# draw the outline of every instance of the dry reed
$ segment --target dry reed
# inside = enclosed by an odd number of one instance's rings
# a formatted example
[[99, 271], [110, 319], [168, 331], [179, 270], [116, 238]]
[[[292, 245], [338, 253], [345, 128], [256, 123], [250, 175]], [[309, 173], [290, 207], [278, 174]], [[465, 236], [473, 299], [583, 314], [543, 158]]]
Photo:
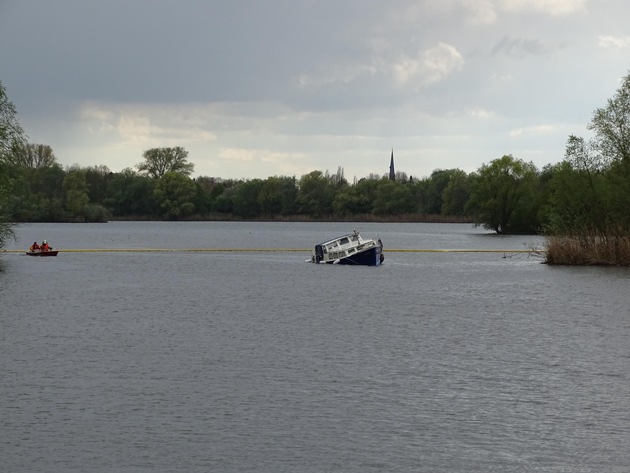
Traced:
[[578, 237], [560, 236], [552, 236], [547, 238], [546, 247], [546, 263], [557, 265], [597, 265], [630, 266], [630, 236], [622, 236], [606, 237], [591, 235], [583, 235]]

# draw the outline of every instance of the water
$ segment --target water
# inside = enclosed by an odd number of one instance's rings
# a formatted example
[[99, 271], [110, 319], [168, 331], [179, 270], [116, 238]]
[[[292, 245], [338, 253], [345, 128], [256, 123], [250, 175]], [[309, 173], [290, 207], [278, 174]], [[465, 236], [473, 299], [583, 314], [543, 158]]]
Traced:
[[[277, 223], [124, 223], [92, 225], [22, 225], [8, 249], [24, 248], [46, 237], [57, 248], [304, 248], [304, 252], [268, 252], [62, 253], [56, 258], [35, 258], [9, 253], [0, 257], [0, 470], [10, 472], [268, 472], [508, 472], [512, 471], [625, 472], [630, 468], [630, 318], [628, 309], [630, 273], [627, 268], [551, 268], [529, 254], [477, 253], [401, 253], [390, 249], [522, 249], [542, 243], [537, 237], [497, 237], [466, 225]], [[311, 245], [355, 228], [367, 236], [380, 236], [385, 246], [385, 264], [378, 268], [306, 265]]]

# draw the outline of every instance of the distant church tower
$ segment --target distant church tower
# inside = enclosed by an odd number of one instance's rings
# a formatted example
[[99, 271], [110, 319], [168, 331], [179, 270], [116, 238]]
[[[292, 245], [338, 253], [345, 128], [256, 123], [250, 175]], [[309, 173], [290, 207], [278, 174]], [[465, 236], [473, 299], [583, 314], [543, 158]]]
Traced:
[[392, 148], [391, 156], [389, 172], [389, 180], [394, 181], [395, 181], [395, 176], [394, 161], [393, 150]]

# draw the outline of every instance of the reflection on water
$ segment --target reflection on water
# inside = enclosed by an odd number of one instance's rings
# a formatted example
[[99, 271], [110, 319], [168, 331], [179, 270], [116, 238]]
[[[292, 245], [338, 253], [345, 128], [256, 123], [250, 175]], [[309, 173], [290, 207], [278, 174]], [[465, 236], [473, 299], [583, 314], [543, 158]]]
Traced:
[[57, 258], [40, 259], [5, 253], [0, 278], [0, 352], [2, 431], [0, 450], [6, 471], [300, 471], [443, 471], [625, 471], [630, 462], [629, 327], [627, 287], [630, 273], [623, 268], [554, 268], [524, 253], [505, 258], [501, 253], [387, 253], [387, 248], [443, 248], [522, 249], [533, 237], [498, 238], [468, 226], [405, 224], [362, 224], [358, 229], [367, 236], [379, 234], [385, 245], [385, 265], [377, 268], [305, 265], [312, 244], [348, 230], [347, 224], [126, 223], [99, 225], [20, 225], [14, 248], [44, 237], [60, 248], [304, 248], [306, 253], [63, 253]]

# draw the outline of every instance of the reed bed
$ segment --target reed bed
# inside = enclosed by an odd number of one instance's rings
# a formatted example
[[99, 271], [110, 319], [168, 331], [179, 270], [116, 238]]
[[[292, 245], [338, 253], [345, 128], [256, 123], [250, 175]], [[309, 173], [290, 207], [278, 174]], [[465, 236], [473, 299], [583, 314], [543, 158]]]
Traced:
[[551, 236], [547, 238], [545, 263], [557, 265], [591, 265], [614, 266], [630, 266], [630, 236], [617, 236], [611, 237], [605, 236], [588, 235], [579, 237], [559, 236]]

